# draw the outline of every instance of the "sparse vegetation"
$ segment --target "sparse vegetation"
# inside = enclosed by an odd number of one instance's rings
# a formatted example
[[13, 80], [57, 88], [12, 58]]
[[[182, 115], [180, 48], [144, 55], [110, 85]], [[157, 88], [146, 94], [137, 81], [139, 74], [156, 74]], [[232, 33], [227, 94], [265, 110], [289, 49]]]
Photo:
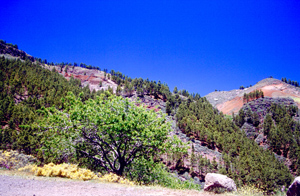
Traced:
[[299, 87], [299, 82], [289, 79], [287, 81], [287, 78], [282, 78], [281, 81], [286, 82], [284, 83], [290, 84], [296, 87]]
[[255, 90], [255, 91], [248, 93], [244, 93], [243, 97], [243, 101], [244, 103], [248, 103], [250, 101], [260, 98], [264, 98], [264, 94], [262, 90]]

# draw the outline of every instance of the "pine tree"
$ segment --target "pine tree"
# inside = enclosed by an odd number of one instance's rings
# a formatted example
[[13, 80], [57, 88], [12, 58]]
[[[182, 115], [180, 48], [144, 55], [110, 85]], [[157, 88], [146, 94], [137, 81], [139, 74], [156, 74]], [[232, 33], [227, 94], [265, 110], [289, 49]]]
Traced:
[[272, 118], [270, 114], [267, 114], [266, 118], [265, 118], [263, 126], [264, 134], [268, 136], [272, 127], [273, 127], [273, 122]]
[[118, 84], [116, 91], [116, 95], [119, 96], [121, 95], [122, 90], [120, 86]]
[[179, 93], [178, 92], [177, 86], [175, 86], [173, 92], [175, 94]]
[[256, 128], [260, 123], [260, 120], [258, 115], [255, 111], [253, 114], [253, 124]]
[[171, 105], [169, 101], [167, 101], [166, 104], [166, 112], [169, 116], [171, 114], [172, 110]]

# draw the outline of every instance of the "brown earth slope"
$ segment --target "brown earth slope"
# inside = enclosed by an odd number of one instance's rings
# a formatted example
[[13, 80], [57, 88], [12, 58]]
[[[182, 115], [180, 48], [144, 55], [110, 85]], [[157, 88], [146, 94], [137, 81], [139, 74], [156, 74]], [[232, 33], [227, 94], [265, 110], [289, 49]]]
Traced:
[[230, 115], [233, 113], [237, 113], [243, 105], [243, 97], [244, 93], [249, 93], [255, 90], [262, 90], [265, 97], [270, 97], [275, 98], [282, 97], [280, 98], [287, 97], [292, 98], [300, 109], [300, 88], [295, 87], [273, 78], [268, 78], [259, 82], [255, 85], [251, 87], [240, 90], [223, 91], [217, 92], [213, 92], [205, 96], [210, 103], [219, 110], [226, 114]]

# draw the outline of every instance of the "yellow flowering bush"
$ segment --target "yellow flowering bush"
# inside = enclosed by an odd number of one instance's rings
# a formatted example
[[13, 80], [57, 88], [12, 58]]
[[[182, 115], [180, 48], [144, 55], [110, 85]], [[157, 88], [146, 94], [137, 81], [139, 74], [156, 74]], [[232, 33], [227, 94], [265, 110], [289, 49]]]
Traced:
[[65, 163], [56, 165], [52, 163], [47, 164], [42, 167], [39, 167], [35, 165], [29, 165], [19, 169], [19, 171], [25, 171], [35, 173], [33, 174], [37, 176], [56, 177], [63, 177], [72, 179], [85, 180], [98, 180], [102, 182], [114, 182], [123, 184], [134, 185], [134, 182], [128, 180], [124, 178], [112, 173], [106, 174], [102, 176], [101, 175], [100, 173], [96, 174], [90, 170], [88, 169], [78, 168], [78, 165], [72, 164], [67, 164]]
[[15, 169], [20, 168], [32, 163], [36, 162], [36, 158], [30, 155], [26, 155], [13, 150], [9, 151], [4, 151], [0, 150], [0, 167], [3, 167], [9, 169]]
[[71, 164], [67, 164], [65, 163], [56, 165], [52, 163], [47, 164], [42, 167], [39, 167], [35, 165], [24, 167], [19, 169], [19, 171], [29, 171], [33, 172], [36, 176], [57, 177], [64, 177], [72, 179], [87, 180], [97, 179], [97, 175], [92, 172], [91, 170], [80, 168], [79, 169], [77, 165]]
[[108, 173], [110, 174], [106, 174], [98, 178], [100, 181], [105, 182], [115, 182], [123, 184], [134, 185], [134, 182], [131, 181], [125, 178], [119, 176], [113, 173]]

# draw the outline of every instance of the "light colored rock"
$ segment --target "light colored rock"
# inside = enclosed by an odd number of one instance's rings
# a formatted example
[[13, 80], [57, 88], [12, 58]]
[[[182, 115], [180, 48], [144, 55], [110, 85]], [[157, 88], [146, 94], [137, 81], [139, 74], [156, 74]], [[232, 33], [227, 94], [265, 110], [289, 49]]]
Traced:
[[223, 188], [230, 192], [231, 191], [236, 191], [236, 185], [234, 181], [230, 178], [224, 175], [220, 174], [213, 173], [209, 173], [205, 176], [205, 180], [204, 191], [211, 191], [215, 188]]
[[183, 182], [187, 180], [186, 179], [180, 176], [177, 178], [179, 179]]
[[256, 143], [259, 144], [263, 142], [264, 142], [264, 135], [261, 133], [260, 133], [255, 140]]
[[298, 177], [296, 177], [292, 184], [290, 186], [287, 192], [287, 196], [300, 196], [300, 176]]
[[246, 122], [245, 122], [243, 126], [240, 128], [245, 132], [247, 137], [250, 137], [256, 134], [255, 127], [253, 125]]
[[189, 180], [191, 177], [188, 172], [186, 172], [181, 176], [187, 180]]

